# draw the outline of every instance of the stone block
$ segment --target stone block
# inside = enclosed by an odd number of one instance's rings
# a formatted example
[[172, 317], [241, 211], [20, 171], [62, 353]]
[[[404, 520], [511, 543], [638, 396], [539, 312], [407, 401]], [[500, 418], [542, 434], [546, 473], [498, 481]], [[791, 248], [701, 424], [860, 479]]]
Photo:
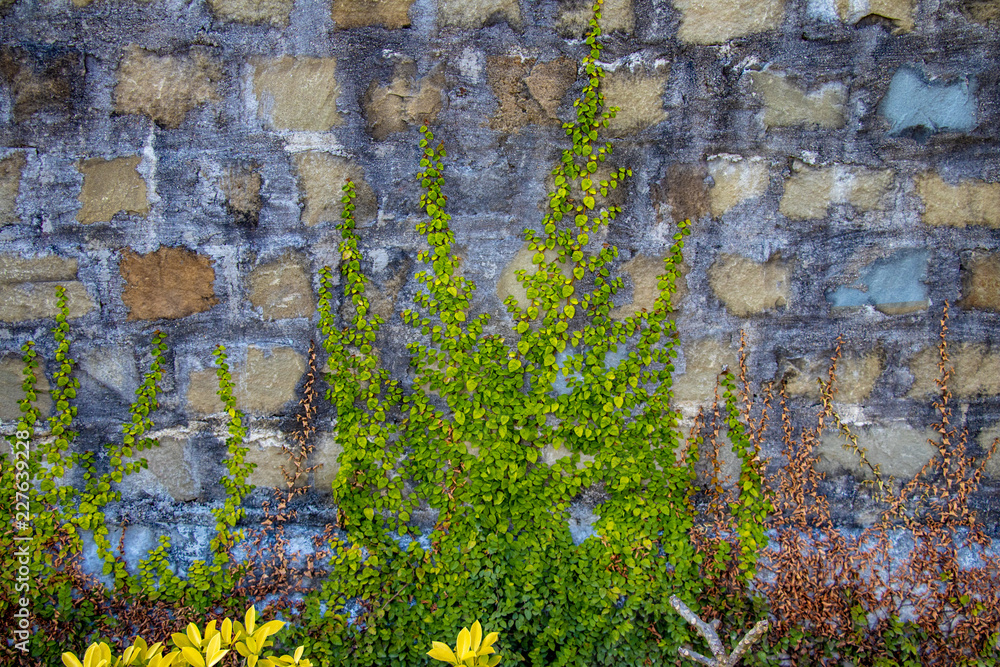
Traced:
[[662, 180], [650, 186], [650, 197], [657, 213], [657, 220], [668, 219], [674, 223], [686, 220], [696, 222], [710, 212], [710, 200], [707, 180], [708, 172], [704, 165], [671, 164]]
[[893, 33], [898, 34], [912, 31], [914, 27], [913, 13], [915, 6], [914, 0], [808, 0], [808, 15], [822, 20], [839, 21], [853, 25], [865, 20], [878, 20], [889, 22], [893, 27]]
[[78, 318], [93, 310], [94, 304], [82, 283], [76, 281], [77, 260], [54, 256], [27, 258], [16, 255], [0, 255], [0, 321], [16, 322], [55, 317], [58, 313], [56, 291], [57, 286], [65, 287], [70, 320]]
[[714, 183], [709, 190], [709, 199], [712, 216], [718, 218], [741, 202], [764, 195], [769, 185], [769, 173], [766, 163], [760, 158], [743, 158], [732, 154], [712, 157], [708, 162], [708, 171]]
[[336, 223], [340, 221], [343, 208], [342, 200], [344, 183], [349, 179], [355, 184], [355, 221], [360, 224], [372, 220], [378, 211], [374, 192], [365, 180], [360, 167], [344, 158], [320, 151], [308, 151], [295, 155], [295, 163], [305, 203], [301, 221], [308, 226], [314, 226], [321, 223]]
[[961, 6], [963, 13], [971, 20], [989, 26], [993, 26], [1000, 22], [1000, 0], [965, 0]]
[[403, 131], [412, 126], [433, 122], [443, 107], [442, 94], [445, 84], [444, 70], [438, 67], [424, 77], [417, 79], [415, 65], [411, 60], [396, 66], [392, 81], [387, 85], [380, 85], [374, 80], [369, 86], [362, 103], [368, 131], [378, 141], [384, 140], [390, 134]]
[[684, 363], [684, 372], [674, 375], [673, 393], [676, 401], [704, 404], [710, 403], [714, 397], [719, 374], [727, 367], [731, 370], [737, 368], [738, 360], [737, 351], [713, 338], [706, 338], [682, 344], [682, 352]]
[[[1000, 395], [1000, 354], [984, 344], [963, 343], [949, 345], [949, 359], [953, 370], [947, 386], [956, 398], [966, 400]], [[940, 360], [938, 348], [935, 346], [926, 348], [913, 357], [909, 366], [910, 373], [914, 376], [914, 382], [908, 394], [911, 398], [924, 398], [939, 394], [937, 381], [940, 377], [938, 365]]]
[[333, 0], [332, 9], [332, 17], [338, 29], [348, 29], [374, 25], [379, 25], [391, 30], [410, 27], [409, 9], [414, 0]]
[[311, 317], [315, 309], [315, 303], [308, 260], [299, 254], [286, 253], [281, 259], [260, 266], [253, 270], [249, 276], [250, 286], [250, 300], [254, 308], [259, 309], [264, 319], [271, 320], [305, 317]]
[[[526, 308], [529, 304], [525, 287], [517, 280], [517, 272], [523, 270], [526, 276], [534, 275], [538, 270], [540, 265], [533, 264], [532, 259], [535, 253], [525, 244], [502, 271], [496, 286], [497, 295], [502, 302], [509, 296], [513, 296], [521, 309]], [[572, 271], [573, 265], [568, 262], [558, 264], [562, 275], [572, 277]], [[553, 250], [545, 250], [546, 261], [551, 262], [557, 258], [557, 253]]]
[[800, 87], [789, 81], [785, 74], [770, 71], [752, 72], [753, 91], [763, 99], [765, 107], [763, 120], [766, 128], [789, 126], [813, 126], [829, 129], [835, 129], [843, 127], [845, 123], [845, 105], [847, 98], [847, 87], [840, 83], [828, 83], [809, 93]]
[[134, 400], [135, 392], [139, 385], [138, 373], [134, 349], [123, 347], [102, 346], [85, 352], [80, 358], [80, 370], [99, 384], [119, 394], [124, 399], [130, 402]]
[[969, 132], [977, 126], [976, 115], [978, 103], [975, 94], [975, 78], [967, 76], [953, 82], [930, 81], [918, 71], [909, 67], [901, 67], [894, 75], [878, 109], [888, 122], [890, 135], [898, 135], [909, 129], [931, 133], [943, 131]]
[[337, 100], [340, 94], [340, 85], [336, 76], [336, 58], [284, 57], [257, 62], [254, 77], [254, 89], [259, 105], [259, 114], [268, 118], [272, 127], [279, 130], [316, 131], [325, 132], [343, 122], [337, 109]]
[[993, 253], [975, 252], [962, 260], [962, 299], [960, 304], [963, 308], [987, 310], [996, 312], [1000, 312], [1000, 255]]
[[666, 121], [667, 116], [663, 108], [663, 99], [667, 81], [666, 76], [655, 74], [633, 73], [625, 71], [615, 71], [607, 75], [601, 87], [605, 95], [605, 108], [617, 107], [618, 111], [609, 124], [609, 130], [616, 135], [632, 134]]
[[110, 222], [115, 214], [122, 212], [132, 215], [146, 216], [150, 209], [145, 181], [136, 169], [142, 158], [137, 155], [108, 160], [93, 158], [81, 161], [76, 168], [83, 174], [83, 184], [79, 198], [81, 206], [76, 219], [83, 224], [91, 224], [97, 222]]
[[313, 487], [316, 492], [327, 494], [331, 493], [331, 488], [339, 470], [339, 457], [343, 450], [342, 446], [337, 442], [332, 433], [324, 432], [316, 435], [313, 451], [309, 460], [309, 466], [320, 465], [313, 473]]
[[[632, 284], [632, 302], [620, 306], [611, 311], [610, 316], [614, 319], [622, 319], [633, 316], [644, 310], [648, 312], [652, 311], [660, 295], [659, 278], [665, 271], [663, 258], [638, 254], [621, 266], [621, 271], [628, 274]], [[682, 274], [675, 284], [677, 288], [671, 298], [671, 303], [676, 310], [683, 299], [687, 294], [687, 285], [684, 277], [689, 269], [683, 263], [680, 268]]]
[[[840, 403], [861, 404], [868, 398], [884, 369], [883, 356], [876, 351], [863, 355], [848, 353], [842, 355], [837, 365], [835, 386], [836, 390], [835, 400]], [[784, 379], [786, 383], [786, 390], [789, 396], [804, 396], [817, 401], [821, 395], [819, 380], [827, 382], [830, 363], [830, 355], [819, 354], [795, 358], [785, 358], [780, 361], [776, 380]]]
[[708, 270], [709, 284], [715, 296], [720, 300], [730, 313], [739, 317], [746, 317], [776, 308], [786, 306], [789, 298], [789, 267], [775, 256], [764, 263], [758, 263], [741, 256], [722, 253]]
[[237, 224], [253, 228], [257, 226], [262, 205], [260, 194], [262, 180], [258, 165], [250, 167], [232, 167], [227, 170], [223, 177], [221, 184], [221, 190], [226, 199], [226, 209], [234, 218]]
[[293, 0], [209, 0], [209, 5], [213, 13], [222, 20], [249, 24], [267, 24], [279, 27], [284, 27], [288, 25], [291, 11], [293, 7]]
[[466, 29], [477, 29], [489, 24], [505, 21], [516, 29], [520, 29], [522, 25], [520, 9], [518, 0], [438, 0], [438, 23], [442, 26]]
[[[985, 453], [990, 451], [995, 440], [1000, 437], [1000, 423], [996, 423], [990, 427], [982, 430], [977, 438], [976, 442], [981, 450]], [[997, 450], [990, 459], [983, 464], [982, 460], [977, 461], [977, 465], [982, 465], [984, 475], [993, 480], [1000, 480], [1000, 445]]]
[[217, 83], [221, 77], [221, 68], [204, 50], [194, 49], [186, 56], [160, 56], [132, 45], [127, 51], [118, 71], [118, 80], [114, 90], [116, 112], [123, 114], [145, 114], [167, 129], [179, 127], [187, 113], [200, 105], [218, 100]]
[[943, 226], [964, 227], [970, 225], [981, 225], [993, 228], [1000, 228], [1000, 183], [990, 183], [975, 179], [962, 180], [953, 186], [933, 172], [925, 172], [915, 178], [915, 190], [922, 200], [924, 205], [923, 223], [933, 226]]
[[879, 171], [848, 167], [839, 165], [812, 170], [798, 162], [793, 168], [793, 173], [785, 182], [784, 192], [778, 208], [785, 217], [798, 220], [819, 219], [826, 217], [829, 206], [835, 204], [850, 204], [858, 211], [863, 212], [879, 208], [883, 196], [889, 191], [894, 181], [894, 173], [891, 169]]
[[[247, 462], [256, 464], [256, 468], [248, 477], [248, 482], [258, 488], [276, 488], [283, 491], [287, 489], [287, 483], [282, 469], [291, 473], [295, 468], [289, 457], [289, 453], [282, 447], [283, 439], [272, 434], [266, 434], [262, 437], [253, 437], [246, 444], [248, 450], [246, 458]], [[295, 486], [300, 487], [307, 483], [307, 479], [300, 477]]]
[[16, 207], [22, 173], [26, 160], [22, 153], [16, 152], [0, 160], [0, 227], [20, 222]]
[[900, 250], [887, 258], [876, 260], [863, 268], [853, 286], [842, 286], [828, 292], [825, 297], [832, 308], [855, 308], [871, 305], [881, 312], [892, 315], [907, 314], [927, 309], [930, 303], [927, 296], [927, 287], [924, 281], [927, 276], [929, 252], [921, 249]]
[[[915, 429], [906, 425], [894, 425], [885, 426], [872, 426], [852, 430], [856, 436], [858, 446], [864, 449], [866, 457], [871, 464], [879, 467], [882, 476], [886, 481], [891, 476], [905, 483], [917, 475], [938, 451], [933, 442], [939, 435], [931, 429]], [[815, 451], [818, 456], [816, 468], [820, 473], [833, 474], [845, 471], [859, 478], [870, 479], [875, 477], [868, 468], [861, 465], [858, 454], [844, 446], [848, 441], [840, 432], [835, 430], [825, 430]]]
[[[593, 16], [593, 3], [583, 0], [575, 0], [574, 2], [564, 3], [557, 18], [555, 25], [560, 34], [569, 37], [582, 37], [590, 28], [589, 22]], [[603, 3], [602, 16], [600, 22], [602, 33], [606, 34], [617, 31], [629, 34], [633, 32], [635, 23], [635, 17], [632, 0], [607, 0]]]
[[[296, 387], [306, 368], [305, 357], [289, 347], [275, 347], [268, 350], [253, 346], [249, 346], [244, 364], [231, 365], [231, 375], [235, 386], [233, 392], [238, 408], [246, 413], [257, 415], [278, 415], [290, 401], [296, 399]], [[215, 369], [191, 372], [187, 394], [188, 411], [203, 415], [218, 414], [224, 411], [223, 405], [217, 394], [218, 381]]]
[[[20, 402], [24, 397], [23, 385], [25, 365], [19, 356], [7, 356], [0, 359], [0, 420], [7, 424], [14, 423], [21, 417]], [[53, 405], [49, 390], [49, 385], [45, 372], [44, 364], [39, 360], [39, 367], [34, 370], [37, 379], [35, 384], [36, 396], [35, 405], [43, 417], [47, 417], [50, 413]]]
[[780, 26], [784, 18], [785, 8], [785, 0], [673, 0], [673, 4], [682, 14], [678, 37], [683, 42], [697, 44], [721, 44], [735, 38], [774, 29]]
[[122, 299], [129, 310], [128, 320], [178, 319], [208, 310], [218, 302], [214, 290], [215, 272], [210, 258], [186, 249], [174, 247], [162, 247], [157, 251], [144, 255], [139, 255], [127, 249], [123, 252], [120, 267], [120, 272], [125, 282]]
[[567, 91], [575, 79], [577, 74], [576, 63], [566, 58], [560, 58], [539, 64], [535, 59], [525, 59], [518, 56], [492, 56], [487, 58], [487, 80], [498, 101], [498, 109], [490, 121], [490, 127], [505, 132], [516, 132], [522, 127], [532, 124], [559, 124], [557, 111]]
[[179, 435], [160, 435], [158, 439], [159, 445], [142, 451], [133, 450], [133, 455], [125, 460], [131, 462], [146, 458], [147, 468], [139, 471], [125, 478], [123, 482], [123, 491], [125, 496], [138, 496], [144, 493], [162, 497], [168, 497], [179, 502], [190, 502], [198, 499], [201, 494], [201, 487], [195, 477], [191, 463], [191, 450], [188, 437]]
[[21, 50], [15, 49], [4, 49], [0, 54], [0, 73], [7, 81], [13, 104], [12, 108], [14, 120], [20, 123], [39, 111], [63, 108], [69, 103], [72, 93], [72, 82], [84, 74], [81, 59], [78, 54], [68, 54], [40, 61]]

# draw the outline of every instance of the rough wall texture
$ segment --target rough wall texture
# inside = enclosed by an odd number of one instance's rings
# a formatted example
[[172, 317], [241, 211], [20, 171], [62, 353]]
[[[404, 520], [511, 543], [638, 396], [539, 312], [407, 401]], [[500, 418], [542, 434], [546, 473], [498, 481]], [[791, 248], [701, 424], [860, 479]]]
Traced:
[[[479, 283], [472, 309], [494, 313], [490, 331], [514, 339], [502, 299], [520, 293], [513, 271], [531, 267], [519, 230], [539, 224], [550, 171], [565, 143], [559, 123], [571, 117], [587, 13], [583, 2], [496, 0], [209, 0], [181, 5], [165, 0], [63, 4], [15, 0], [0, 22], [0, 215], [0, 417], [16, 416], [18, 348], [31, 337], [49, 352], [55, 285], [69, 289], [75, 356], [83, 360], [80, 416], [89, 424], [80, 446], [94, 447], [124, 419], [155, 328], [168, 332], [171, 351], [158, 424], [164, 447], [126, 496], [198, 520], [197, 508], [219, 497], [220, 426], [210, 351], [220, 341], [230, 349], [239, 403], [252, 414], [258, 484], [281, 480], [275, 446], [295, 405], [310, 339], [315, 338], [316, 270], [338, 263], [340, 184], [346, 176], [358, 183], [358, 218], [373, 307], [386, 316], [412, 305], [416, 288], [417, 126], [428, 121], [448, 149], [445, 190], [465, 274]], [[618, 142], [610, 166], [631, 166], [636, 176], [617, 193], [625, 208], [601, 240], [622, 249], [616, 274], [626, 278], [615, 316], [632, 314], [655, 300], [656, 268], [680, 219], [692, 218], [676, 319], [682, 342], [675, 387], [679, 403], [691, 413], [711, 398], [718, 370], [734, 364], [740, 329], [747, 332], [753, 377], [787, 380], [793, 406], [814, 415], [817, 385], [838, 335], [844, 342], [843, 412], [877, 460], [901, 476], [921, 465], [936, 370], [935, 345], [943, 303], [950, 302], [956, 396], [973, 443], [986, 442], [1000, 420], [1000, 235], [1000, 24], [995, 3], [933, 0], [620, 0], [607, 3], [606, 93], [622, 110], [611, 129]], [[819, 452], [843, 521], [863, 521], [841, 493], [860, 472], [830, 439]], [[391, 316], [378, 345], [393, 372], [405, 381], [407, 328]], [[315, 450], [312, 500], [323, 512], [339, 446], [327, 440]], [[996, 514], [1000, 464], [992, 463], [976, 503]], [[147, 521], [168, 531], [152, 509]]]

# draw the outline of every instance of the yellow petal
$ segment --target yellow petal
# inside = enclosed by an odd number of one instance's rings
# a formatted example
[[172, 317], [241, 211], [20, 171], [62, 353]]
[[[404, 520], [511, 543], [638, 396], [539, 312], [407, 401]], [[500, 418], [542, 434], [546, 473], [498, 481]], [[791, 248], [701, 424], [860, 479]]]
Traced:
[[230, 651], [226, 650], [222, 650], [210, 655], [211, 656], [206, 663], [207, 667], [212, 667], [226, 655]]
[[73, 653], [69, 652], [64, 652], [62, 655], [62, 661], [65, 667], [83, 667], [81, 661]]
[[441, 642], [434, 641], [432, 644], [433, 649], [426, 654], [433, 659], [448, 663], [454, 665], [458, 663], [454, 653], [447, 645]]
[[191, 642], [185, 634], [181, 633], [173, 633], [171, 636], [172, 641], [177, 648], [182, 648], [192, 646]]
[[216, 654], [220, 650], [221, 646], [221, 635], [217, 633], [209, 640], [205, 654], [207, 656], [212, 656]]
[[462, 628], [457, 638], [456, 651], [455, 651], [459, 661], [464, 661], [469, 651], [471, 643], [471, 636], [469, 630], [466, 628]]
[[202, 637], [200, 632], [194, 623], [189, 623], [186, 630], [186, 634], [191, 642], [192, 647], [200, 649], [202, 642]]
[[480, 622], [478, 620], [472, 625], [471, 632], [471, 643], [470, 648], [473, 653], [478, 654], [482, 638], [482, 630]]
[[162, 643], [158, 642], [144, 650], [143, 658], [148, 661], [152, 658], [153, 655], [159, 653], [162, 648]]
[[183, 658], [187, 660], [193, 667], [206, 667], [202, 654], [193, 647], [183, 647], [182, 652]]
[[98, 644], [94, 643], [89, 646], [83, 659], [84, 667], [89, 667], [97, 663], [99, 653], [97, 653], [98, 649]]
[[293, 662], [298, 663], [302, 655], [304, 650], [304, 646], [299, 646], [295, 651], [293, 657]]
[[499, 663], [501, 659], [501, 655], [495, 655], [490, 657], [488, 664], [488, 667], [495, 667]]
[[255, 608], [252, 606], [248, 608], [248, 609], [245, 615], [245, 628], [247, 633], [253, 633], [255, 624], [256, 613], [255, 612]]
[[256, 632], [263, 632], [264, 637], [274, 634], [283, 628], [284, 622], [280, 620], [273, 620], [266, 623], [259, 628]]
[[482, 643], [482, 648], [491, 647], [497, 640], [499, 636], [497, 632], [490, 632], [484, 639]]
[[232, 643], [232, 636], [233, 624], [230, 618], [226, 618], [222, 623], [221, 630], [221, 634], [223, 639], [223, 643], [227, 646]]

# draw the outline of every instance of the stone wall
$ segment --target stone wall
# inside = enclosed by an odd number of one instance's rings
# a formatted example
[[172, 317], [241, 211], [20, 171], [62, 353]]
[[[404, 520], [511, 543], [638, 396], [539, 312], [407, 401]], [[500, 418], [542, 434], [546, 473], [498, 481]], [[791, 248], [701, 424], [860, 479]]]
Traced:
[[[338, 262], [340, 186], [348, 176], [358, 184], [358, 217], [373, 309], [390, 320], [378, 345], [395, 376], [407, 378], [406, 328], [394, 313], [413, 305], [420, 238], [416, 234], [418, 124], [428, 121], [449, 150], [445, 187], [466, 275], [479, 285], [473, 309], [494, 313], [492, 332], [514, 338], [502, 299], [518, 290], [513, 271], [528, 264], [519, 231], [541, 221], [549, 171], [565, 145], [559, 123], [571, 116], [588, 7], [577, 0], [206, 0], [4, 0], [0, 5], [0, 418], [9, 426], [20, 395], [18, 349], [28, 338], [50, 352], [55, 285], [66, 286], [80, 382], [80, 446], [92, 448], [117, 433], [146, 364], [152, 331], [168, 332], [169, 364], [157, 426], [162, 441], [147, 470], [123, 486], [137, 544], [171, 530], [205, 546], [206, 506], [219, 500], [223, 433], [210, 352], [220, 341], [229, 348], [239, 406], [251, 415], [252, 483], [276, 484], [316, 322], [317, 270]], [[931, 456], [926, 442], [937, 369], [934, 351], [943, 304], [949, 302], [955, 392], [977, 456], [1000, 430], [1000, 129], [1000, 4], [994, 0], [607, 0], [604, 91], [621, 110], [609, 129], [617, 141], [611, 164], [635, 169], [622, 200], [626, 210], [596, 242], [617, 244], [626, 287], [614, 316], [625, 317], [655, 300], [657, 267], [679, 219], [694, 221], [678, 303], [682, 352], [677, 368], [676, 401], [688, 418], [712, 396], [716, 373], [735, 362], [740, 330], [748, 334], [751, 374], [761, 380], [786, 378], [798, 414], [812, 416], [835, 338], [843, 337], [841, 411], [886, 473], [910, 476]], [[867, 520], [852, 499], [857, 464], [831, 436], [820, 446], [830, 491], [845, 525]], [[319, 436], [309, 502], [316, 523], [330, 517], [328, 491], [339, 449], [330, 436]], [[975, 501], [996, 519], [1000, 461], [995, 460]]]

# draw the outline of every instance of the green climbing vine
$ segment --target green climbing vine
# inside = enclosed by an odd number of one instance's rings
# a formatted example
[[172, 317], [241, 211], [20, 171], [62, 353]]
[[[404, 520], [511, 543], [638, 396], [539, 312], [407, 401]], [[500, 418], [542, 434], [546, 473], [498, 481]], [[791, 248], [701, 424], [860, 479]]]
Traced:
[[[488, 332], [490, 315], [475, 312], [475, 284], [462, 275], [445, 194], [445, 149], [426, 126], [421, 128], [420, 207], [427, 217], [416, 226], [428, 245], [417, 257], [428, 267], [415, 275], [422, 288], [401, 318], [418, 336], [409, 346], [414, 376], [405, 392], [379, 370], [376, 346], [382, 319], [370, 314], [355, 227], [353, 183], [344, 186], [340, 274], [349, 326], [335, 327], [333, 279], [329, 268], [321, 272], [320, 319], [329, 361], [329, 397], [337, 411], [336, 436], [344, 449], [333, 490], [342, 529], [332, 575], [318, 595], [336, 610], [361, 606], [336, 642], [302, 638], [312, 654], [364, 664], [414, 660], [421, 654], [421, 634], [447, 634], [472, 615], [488, 610], [510, 660], [535, 664], [595, 664], [652, 659], [688, 635], [682, 621], [666, 611], [671, 593], [696, 603], [698, 557], [688, 538], [695, 517], [691, 498], [695, 450], [685, 448], [669, 398], [676, 339], [671, 303], [688, 223], [681, 224], [664, 261], [655, 307], [620, 320], [610, 316], [622, 279], [611, 276], [617, 249], [595, 246], [591, 238], [622, 211], [607, 198], [632, 175], [627, 167], [598, 178], [613, 146], [597, 142], [616, 110], [603, 108], [599, 1], [586, 40], [590, 50], [581, 65], [586, 78], [574, 119], [563, 126], [572, 144], [552, 172], [555, 186], [540, 230], [525, 229], [524, 239], [533, 256], [533, 270], [517, 275], [527, 300], [507, 299], [514, 339]], [[575, 540], [568, 527], [570, 507], [587, 490], [601, 489], [590, 539]], [[415, 517], [431, 518], [422, 531]]]

